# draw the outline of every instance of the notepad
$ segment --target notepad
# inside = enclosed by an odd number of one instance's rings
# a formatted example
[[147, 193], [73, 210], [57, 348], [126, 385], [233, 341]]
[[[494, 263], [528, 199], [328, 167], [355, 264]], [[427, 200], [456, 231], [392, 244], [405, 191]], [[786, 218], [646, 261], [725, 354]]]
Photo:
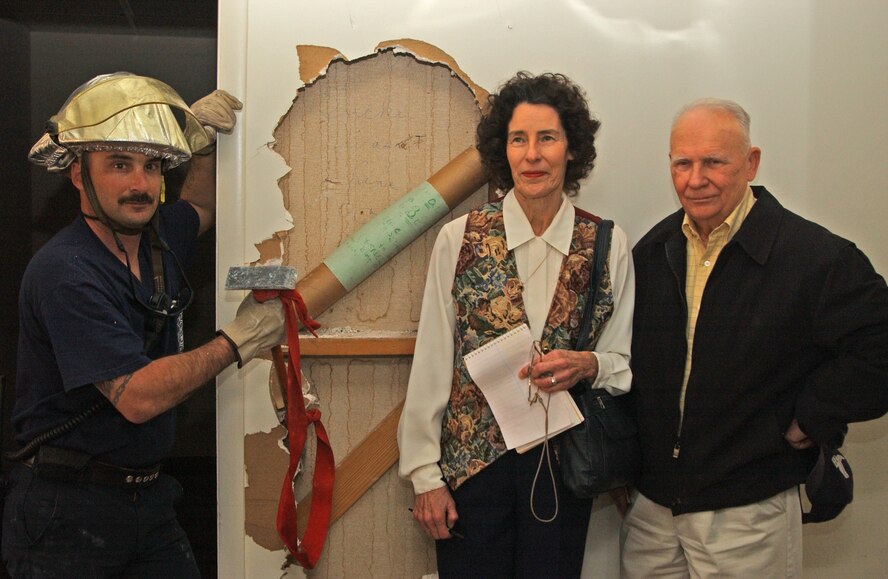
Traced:
[[[466, 367], [475, 384], [481, 389], [501, 429], [507, 448], [524, 452], [543, 442], [546, 436], [546, 416], [544, 408], [538, 403], [531, 405], [527, 399], [527, 380], [518, 379], [518, 372], [529, 362], [533, 339], [528, 326], [523, 324], [464, 356]], [[549, 415], [548, 434], [549, 438], [582, 422], [583, 417], [568, 391], [558, 391], [549, 396]]]

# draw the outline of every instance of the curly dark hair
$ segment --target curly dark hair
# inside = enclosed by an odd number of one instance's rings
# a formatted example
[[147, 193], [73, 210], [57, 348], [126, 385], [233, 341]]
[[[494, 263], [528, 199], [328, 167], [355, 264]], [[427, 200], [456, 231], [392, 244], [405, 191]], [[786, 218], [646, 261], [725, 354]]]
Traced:
[[536, 76], [522, 70], [500, 87], [498, 93], [489, 97], [488, 109], [476, 128], [476, 146], [495, 186], [504, 191], [510, 190], [514, 185], [506, 150], [508, 126], [515, 108], [521, 103], [549, 105], [556, 110], [567, 136], [568, 148], [574, 159], [568, 161], [565, 175], [564, 190], [567, 195], [577, 195], [581, 182], [592, 169], [597, 155], [594, 142], [600, 122], [591, 116], [583, 90], [563, 74], [547, 73]]

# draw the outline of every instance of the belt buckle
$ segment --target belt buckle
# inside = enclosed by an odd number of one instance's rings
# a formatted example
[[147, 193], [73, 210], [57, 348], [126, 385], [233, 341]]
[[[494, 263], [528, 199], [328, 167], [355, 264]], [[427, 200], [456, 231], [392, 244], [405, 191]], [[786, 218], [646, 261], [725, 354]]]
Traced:
[[127, 485], [139, 486], [151, 484], [159, 477], [160, 472], [159, 469], [148, 474], [138, 475], [129, 474], [125, 476], [124, 481]]

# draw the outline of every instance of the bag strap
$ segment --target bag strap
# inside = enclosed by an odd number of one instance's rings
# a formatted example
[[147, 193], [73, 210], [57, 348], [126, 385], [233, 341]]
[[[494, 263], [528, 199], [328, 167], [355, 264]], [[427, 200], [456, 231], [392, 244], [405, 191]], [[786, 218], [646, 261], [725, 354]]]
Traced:
[[597, 299], [600, 281], [604, 268], [605, 261], [609, 252], [612, 229], [614, 224], [612, 220], [601, 220], [597, 227], [593, 258], [594, 260], [589, 282], [588, 295], [584, 308], [582, 319], [579, 330], [578, 339], [575, 350], [580, 351], [585, 350], [588, 340], [589, 329], [594, 311], [594, 305]]

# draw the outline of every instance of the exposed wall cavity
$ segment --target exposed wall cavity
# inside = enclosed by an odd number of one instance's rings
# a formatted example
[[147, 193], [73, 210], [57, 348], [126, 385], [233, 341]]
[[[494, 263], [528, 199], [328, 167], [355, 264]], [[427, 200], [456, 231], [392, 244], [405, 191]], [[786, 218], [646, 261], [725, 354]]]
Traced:
[[[292, 217], [293, 228], [257, 245], [261, 262], [277, 259], [298, 269], [300, 277], [315, 269], [350, 235], [474, 143], [474, 133], [487, 92], [473, 83], [447, 53], [417, 40], [397, 40], [380, 43], [373, 54], [349, 61], [337, 49], [315, 46], [298, 46], [300, 79], [304, 82], [274, 131], [273, 150], [283, 158], [291, 170], [279, 180], [284, 206]], [[391, 468], [331, 529], [317, 576], [420, 576], [434, 570], [434, 546], [418, 530], [405, 508], [413, 502], [412, 490]], [[303, 369], [316, 389], [323, 417], [338, 464], [404, 398], [411, 361], [409, 356], [370, 357], [361, 355], [303, 358]], [[440, 226], [486, 200], [486, 188], [474, 194], [317, 318], [325, 329], [360, 335], [416, 332], [429, 254]], [[269, 551], [283, 548], [274, 528], [277, 501], [288, 458], [280, 443], [282, 429], [247, 434], [245, 447], [248, 484], [246, 495], [246, 534]], [[305, 455], [306, 470], [297, 481], [297, 497], [309, 491], [315, 451], [312, 447]]]

